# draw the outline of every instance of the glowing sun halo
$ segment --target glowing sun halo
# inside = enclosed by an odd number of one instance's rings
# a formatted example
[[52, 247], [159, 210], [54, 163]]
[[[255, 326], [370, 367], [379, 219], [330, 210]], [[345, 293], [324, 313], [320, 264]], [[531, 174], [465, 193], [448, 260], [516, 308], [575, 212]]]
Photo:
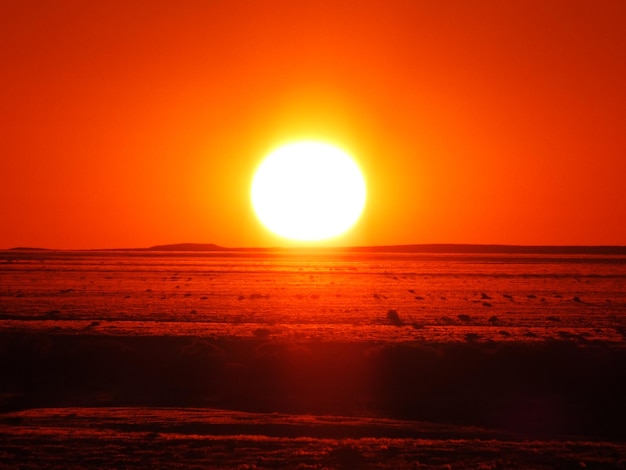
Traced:
[[349, 155], [337, 148], [327, 144], [316, 142], [299, 142], [282, 146], [268, 155], [258, 168], [253, 179], [251, 193], [252, 202], [256, 215], [269, 230], [285, 238], [303, 241], [323, 240], [344, 233], [357, 221], [365, 205], [366, 192], [364, 179], [359, 168]]

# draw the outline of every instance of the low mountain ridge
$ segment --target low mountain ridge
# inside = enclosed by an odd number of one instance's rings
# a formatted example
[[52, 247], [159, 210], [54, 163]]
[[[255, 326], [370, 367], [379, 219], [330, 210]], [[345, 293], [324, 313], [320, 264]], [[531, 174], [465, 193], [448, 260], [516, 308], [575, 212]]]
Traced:
[[598, 255], [626, 255], [626, 246], [593, 246], [517, 245], [479, 244], [418, 244], [367, 246], [339, 247], [316, 247], [312, 246], [296, 247], [267, 247], [263, 248], [241, 247], [232, 248], [208, 243], [181, 243], [179, 244], [157, 245], [146, 249], [150, 251], [178, 251], [201, 252], [229, 251], [234, 252], [289, 252], [298, 251], [363, 253], [436, 253], [441, 254], [445, 253], [466, 254], [544, 254], [567, 255], [585, 254]]
[[230, 251], [233, 249], [226, 248], [215, 244], [207, 243], [180, 243], [178, 244], [174, 244], [158, 245], [147, 248], [147, 250], [152, 251]]

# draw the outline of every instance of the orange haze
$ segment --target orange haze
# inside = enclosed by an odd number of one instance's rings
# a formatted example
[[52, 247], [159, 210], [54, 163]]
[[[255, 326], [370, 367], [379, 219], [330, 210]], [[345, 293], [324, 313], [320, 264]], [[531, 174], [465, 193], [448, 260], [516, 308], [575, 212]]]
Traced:
[[4, 1], [0, 6], [0, 133], [0, 247], [37, 246], [60, 248], [134, 247], [177, 242], [210, 242], [228, 246], [264, 246], [285, 244], [260, 226], [250, 205], [249, 188], [253, 172], [263, 155], [282, 142], [315, 138], [339, 145], [357, 159], [367, 177], [368, 200], [364, 215], [351, 232], [333, 242], [345, 245], [425, 243], [586, 244], [626, 244], [626, 2], [577, 0], [296, 2], [292, 1], [40, 1]]

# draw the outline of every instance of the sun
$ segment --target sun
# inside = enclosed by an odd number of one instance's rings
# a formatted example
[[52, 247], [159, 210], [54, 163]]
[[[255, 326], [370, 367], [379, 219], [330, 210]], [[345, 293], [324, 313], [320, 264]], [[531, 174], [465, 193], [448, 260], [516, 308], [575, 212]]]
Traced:
[[335, 237], [345, 232], [355, 224], [364, 209], [366, 197], [366, 188], [364, 178], [357, 164], [347, 153], [334, 146], [322, 142], [304, 141], [285, 145], [273, 151], [265, 158], [256, 171], [252, 182], [251, 193], [252, 205], [257, 216], [264, 226], [274, 233], [282, 237], [299, 241], [316, 241]]

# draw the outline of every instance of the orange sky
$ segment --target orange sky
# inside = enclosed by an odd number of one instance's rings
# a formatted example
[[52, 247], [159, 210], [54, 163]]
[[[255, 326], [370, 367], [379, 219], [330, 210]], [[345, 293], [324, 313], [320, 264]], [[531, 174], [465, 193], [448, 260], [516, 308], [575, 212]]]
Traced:
[[340, 146], [356, 157], [367, 178], [368, 202], [362, 218], [350, 233], [333, 242], [342, 245], [426, 243], [579, 244], [626, 244], [626, 1], [414, 1], [305, 2], [281, 1], [57, 1], [1, 2], [0, 7], [0, 217], [0, 247], [39, 246], [58, 248], [132, 247], [181, 242], [204, 242], [230, 246], [270, 246], [286, 244], [263, 229], [252, 212], [248, 191], [254, 170], [265, 153], [281, 142], [314, 137]]

